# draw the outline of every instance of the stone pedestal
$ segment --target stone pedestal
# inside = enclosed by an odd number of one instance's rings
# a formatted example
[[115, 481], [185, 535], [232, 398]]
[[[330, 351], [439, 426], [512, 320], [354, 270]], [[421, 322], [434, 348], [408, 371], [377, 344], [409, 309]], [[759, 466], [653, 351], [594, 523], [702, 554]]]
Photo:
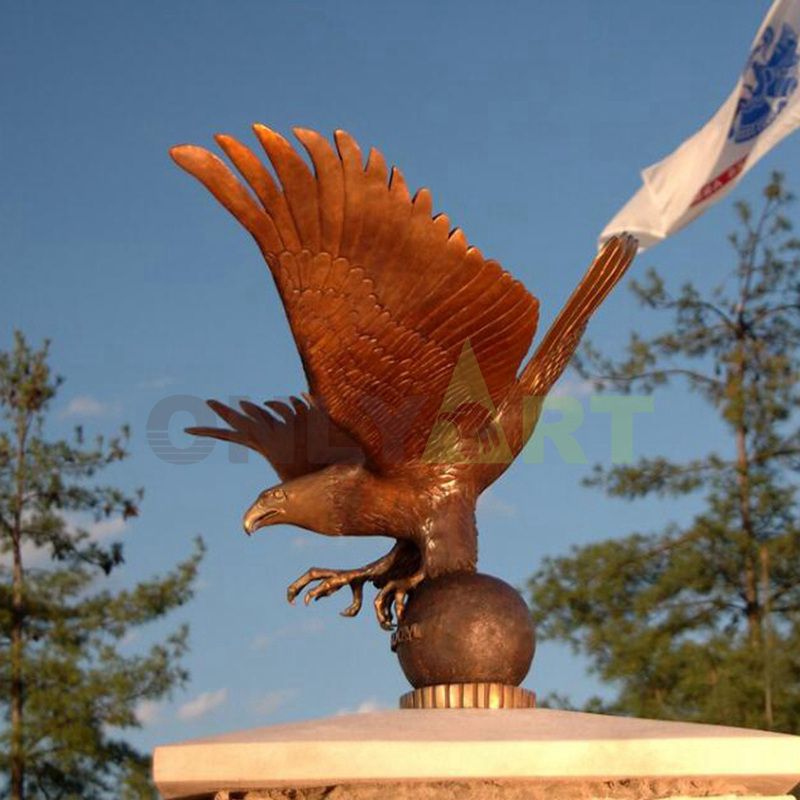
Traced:
[[417, 709], [344, 716], [256, 729], [158, 747], [154, 755], [154, 779], [165, 800], [187, 799], [248, 800], [467, 800], [567, 800], [596, 798], [643, 799], [722, 796], [784, 797], [800, 786], [800, 737], [718, 726], [644, 720], [544, 709], [494, 710], [472, 709], [434, 710]]

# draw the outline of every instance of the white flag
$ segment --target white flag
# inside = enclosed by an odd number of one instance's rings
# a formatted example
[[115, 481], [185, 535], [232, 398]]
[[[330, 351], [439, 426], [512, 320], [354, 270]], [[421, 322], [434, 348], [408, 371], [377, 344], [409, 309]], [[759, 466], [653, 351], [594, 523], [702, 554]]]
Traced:
[[603, 230], [599, 238], [600, 245], [613, 234], [628, 231], [639, 239], [640, 249], [652, 246], [683, 227], [728, 193], [747, 171], [778, 142], [800, 125], [800, 94], [798, 90], [798, 33], [800, 29], [800, 0], [775, 0], [755, 37], [748, 60], [733, 92], [710, 121], [666, 158], [642, 171], [643, 185]]

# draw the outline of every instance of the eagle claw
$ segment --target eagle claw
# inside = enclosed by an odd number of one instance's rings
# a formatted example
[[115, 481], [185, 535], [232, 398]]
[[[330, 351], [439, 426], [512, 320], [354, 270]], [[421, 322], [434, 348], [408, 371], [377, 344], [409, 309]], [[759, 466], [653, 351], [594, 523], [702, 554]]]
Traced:
[[342, 616], [355, 617], [361, 609], [363, 601], [363, 586], [369, 580], [380, 590], [374, 605], [380, 626], [389, 631], [392, 627], [392, 617], [391, 606], [394, 605], [398, 619], [403, 615], [405, 594], [425, 577], [420, 570], [413, 572], [418, 566], [418, 554], [405, 543], [399, 543], [383, 557], [359, 569], [341, 570], [312, 567], [290, 585], [287, 590], [287, 600], [292, 604], [302, 591], [312, 583], [318, 584], [308, 589], [303, 599], [306, 605], [323, 597], [327, 597], [345, 586], [349, 586], [353, 596], [351, 604], [341, 612]]
[[362, 586], [367, 577], [362, 570], [338, 570], [317, 568], [315, 567], [310, 569], [290, 585], [287, 590], [287, 598], [289, 603], [293, 604], [298, 595], [310, 584], [319, 581], [317, 585], [309, 589], [306, 593], [303, 600], [305, 605], [334, 593], [346, 585], [350, 585], [353, 592], [353, 601], [346, 611], [349, 617], [357, 614], [361, 606]]

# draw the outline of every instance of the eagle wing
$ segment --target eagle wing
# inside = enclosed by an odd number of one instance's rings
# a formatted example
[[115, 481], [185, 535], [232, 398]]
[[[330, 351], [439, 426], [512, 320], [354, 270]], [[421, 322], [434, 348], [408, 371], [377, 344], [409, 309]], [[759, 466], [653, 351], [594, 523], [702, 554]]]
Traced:
[[295, 134], [309, 154], [314, 172], [283, 137], [260, 124], [253, 128], [277, 175], [277, 181], [251, 150], [229, 136], [215, 137], [253, 192], [248, 191], [218, 157], [203, 148], [187, 145], [171, 149], [172, 156], [181, 167], [200, 180], [255, 238], [275, 279], [311, 388], [334, 422], [358, 441], [372, 467], [387, 472], [423, 456], [458, 359], [466, 346], [474, 356], [475, 380], [485, 387], [495, 405], [501, 403], [515, 382], [517, 370], [530, 345], [538, 320], [538, 300], [496, 262], [485, 259], [443, 215], [432, 217], [432, 198], [425, 188], [411, 198], [401, 173], [394, 167], [389, 175], [383, 156], [372, 148], [365, 166], [355, 139], [340, 130], [335, 133], [336, 151], [322, 135], [297, 128]]
[[336, 463], [364, 461], [364, 454], [359, 445], [347, 434], [335, 425], [310, 395], [303, 398], [291, 397], [288, 404], [280, 401], [267, 401], [264, 408], [247, 401], [240, 402], [240, 411], [210, 399], [207, 405], [230, 427], [226, 428], [204, 427], [186, 428], [187, 433], [209, 437], [245, 446], [261, 454], [273, 467], [282, 481], [305, 475]]
[[520, 376], [520, 384], [526, 394], [540, 397], [546, 395], [565, 369], [577, 349], [590, 318], [625, 274], [635, 257], [638, 246], [637, 240], [628, 233], [610, 238], [592, 262], [584, 276], [550, 327]]

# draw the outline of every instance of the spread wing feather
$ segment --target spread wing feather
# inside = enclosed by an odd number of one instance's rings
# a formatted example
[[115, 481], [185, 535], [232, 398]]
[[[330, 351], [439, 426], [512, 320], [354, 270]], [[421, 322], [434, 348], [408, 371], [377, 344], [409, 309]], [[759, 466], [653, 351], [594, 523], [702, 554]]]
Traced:
[[294, 132], [310, 157], [314, 172], [283, 137], [260, 124], [254, 130], [277, 176], [277, 182], [250, 149], [224, 135], [216, 139], [254, 194], [245, 189], [218, 157], [201, 148], [184, 145], [171, 150], [175, 162], [201, 181], [256, 239], [278, 287], [312, 392], [336, 424], [358, 440], [372, 466], [387, 472], [406, 462], [422, 458], [458, 359], [468, 342], [493, 402], [499, 405], [511, 390], [521, 361], [530, 346], [538, 318], [538, 301], [496, 262], [485, 259], [443, 215], [432, 217], [432, 197], [424, 188], [412, 198], [398, 169], [389, 170], [380, 152], [371, 149], [366, 165], [356, 140], [340, 130], [335, 133], [336, 152], [320, 134], [300, 128]]
[[520, 383], [526, 395], [544, 396], [563, 372], [575, 352], [591, 316], [623, 276], [636, 255], [638, 244], [634, 237], [625, 234], [610, 238], [595, 259], [547, 332], [520, 376]]
[[271, 411], [247, 401], [240, 402], [240, 411], [214, 400], [209, 400], [207, 405], [230, 427], [226, 428], [202, 427], [187, 428], [187, 433], [235, 443], [259, 452], [273, 467], [283, 481], [317, 471], [335, 463], [364, 461], [364, 454], [359, 445], [347, 434], [335, 425], [312, 397], [305, 395], [303, 399], [291, 396], [289, 404], [279, 401], [268, 401], [264, 404]]

